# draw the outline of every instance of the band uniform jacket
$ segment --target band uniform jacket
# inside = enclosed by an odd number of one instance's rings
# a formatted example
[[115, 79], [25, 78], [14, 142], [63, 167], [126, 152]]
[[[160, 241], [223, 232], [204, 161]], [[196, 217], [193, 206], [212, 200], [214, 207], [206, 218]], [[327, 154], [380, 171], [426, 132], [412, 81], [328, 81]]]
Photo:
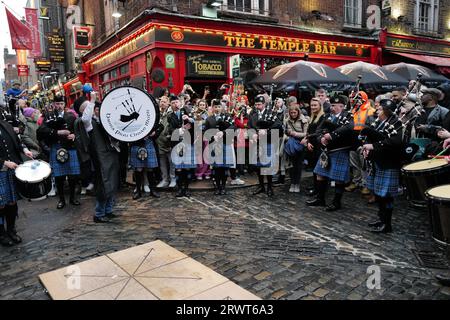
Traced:
[[[270, 142], [271, 140], [272, 130], [278, 130], [278, 133], [277, 138], [281, 138], [284, 134], [283, 129], [283, 123], [277, 118], [279, 117], [275, 117], [275, 120], [271, 126], [267, 130], [267, 141]], [[260, 121], [259, 116], [259, 111], [255, 110], [251, 113], [249, 117], [248, 127], [252, 129], [258, 130], [261, 129], [258, 123]], [[268, 109], [265, 109], [261, 116], [262, 120], [269, 113]]]
[[[316, 136], [316, 144], [320, 146], [322, 137], [325, 133], [329, 133], [332, 139], [327, 146], [327, 150], [331, 152], [334, 150], [346, 148], [351, 149], [354, 143], [353, 117], [346, 111], [342, 111], [338, 118], [333, 122], [331, 114], [326, 115], [324, 120], [317, 128], [317, 132], [321, 133]], [[343, 119], [348, 119], [348, 124], [343, 124]]]
[[[216, 129], [220, 131], [223, 131], [224, 135], [224, 143], [227, 144], [232, 144], [234, 141], [234, 134], [232, 139], [227, 139], [226, 134], [226, 130], [230, 130], [234, 130], [235, 128], [234, 122], [232, 117], [230, 118], [231, 120], [231, 124], [223, 124], [224, 128], [219, 128], [221, 124], [219, 124], [217, 120], [215, 115], [211, 115], [213, 116], [209, 116], [205, 121], [205, 124], [204, 129], [205, 127], [205, 132], [210, 129]], [[221, 129], [225, 129], [225, 130], [221, 130]]]
[[74, 133], [74, 124], [76, 119], [75, 115], [71, 112], [64, 112], [63, 117], [55, 121], [44, 121], [40, 127], [37, 132], [38, 140], [44, 140], [47, 145], [51, 145], [56, 143], [60, 144], [63, 148], [70, 149], [75, 149], [75, 142], [67, 139], [66, 137], [60, 137], [57, 132], [60, 130], [68, 130], [72, 133]]
[[[0, 123], [2, 135], [6, 133], [9, 137], [0, 137], [1, 141], [0, 142], [0, 170], [2, 170], [4, 166], [4, 162], [9, 160], [14, 162], [19, 165], [22, 161], [21, 153], [25, 147], [20, 140], [19, 136], [15, 132], [13, 127], [7, 122], [3, 120], [0, 120]], [[14, 149], [7, 152], [6, 147], [3, 143], [3, 140], [7, 140], [11, 141]]]

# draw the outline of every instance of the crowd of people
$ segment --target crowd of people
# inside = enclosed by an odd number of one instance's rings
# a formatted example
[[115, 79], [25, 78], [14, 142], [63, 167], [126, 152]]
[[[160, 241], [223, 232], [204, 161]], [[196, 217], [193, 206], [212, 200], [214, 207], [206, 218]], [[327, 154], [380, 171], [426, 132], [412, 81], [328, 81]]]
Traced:
[[[126, 186], [127, 172], [132, 171], [135, 184], [132, 197], [135, 201], [147, 194], [158, 199], [160, 189], [176, 190], [176, 197], [190, 197], [189, 186], [192, 181], [210, 180], [214, 187], [214, 194], [219, 197], [227, 194], [226, 184], [242, 185], [246, 175], [257, 174], [259, 184], [253, 195], [265, 193], [269, 197], [274, 196], [273, 183], [285, 184], [287, 172], [290, 178], [289, 193], [300, 193], [302, 172], [309, 168], [314, 173], [314, 184], [302, 191], [313, 198], [305, 202], [310, 206], [322, 206], [328, 211], [339, 211], [344, 193], [359, 189], [362, 194], [370, 196], [369, 203], [377, 203], [379, 207], [379, 218], [369, 224], [372, 232], [392, 232], [391, 221], [394, 199], [401, 191], [400, 168], [407, 163], [438, 154], [450, 144], [450, 85], [443, 85], [439, 88], [420, 88], [415, 82], [408, 88], [400, 87], [372, 98], [358, 88], [348, 94], [331, 96], [323, 89], [318, 90], [309, 101], [299, 101], [294, 95], [274, 98], [266, 92], [261, 92], [250, 99], [242, 92], [230, 89], [229, 85], [223, 85], [216, 96], [212, 97], [208, 87], [200, 97], [187, 84], [179, 94], [172, 94], [167, 90], [156, 97], [161, 119], [146, 138], [130, 143], [125, 143], [114, 139], [107, 134], [101, 123], [100, 112], [102, 106], [99, 95], [88, 85], [83, 86], [83, 95], [69, 106], [63, 96], [57, 96], [41, 109], [32, 107], [23, 97], [20, 85], [8, 93], [8, 104], [1, 107], [0, 129], [0, 243], [6, 247], [22, 242], [15, 229], [18, 196], [14, 186], [14, 170], [23, 162], [32, 159], [41, 159], [51, 164], [54, 187], [48, 195], [59, 197], [56, 206], [60, 211], [66, 207], [66, 190], [69, 194], [69, 205], [80, 206], [80, 194], [91, 192], [96, 196], [94, 223], [105, 223], [116, 217], [113, 211], [117, 191]], [[427, 138], [429, 142], [423, 149], [405, 152], [417, 138]], [[326, 191], [332, 184], [335, 196], [331, 202], [326, 202]], [[213, 129], [213, 135], [204, 134]]]

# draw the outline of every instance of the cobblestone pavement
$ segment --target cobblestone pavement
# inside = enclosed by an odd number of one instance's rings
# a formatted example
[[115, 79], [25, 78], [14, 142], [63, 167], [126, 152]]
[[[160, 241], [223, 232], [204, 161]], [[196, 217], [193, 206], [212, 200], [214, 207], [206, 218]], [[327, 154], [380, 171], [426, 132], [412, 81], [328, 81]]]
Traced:
[[[450, 288], [440, 286], [433, 276], [438, 272], [448, 272], [448, 262], [440, 249], [436, 247], [431, 238], [426, 210], [411, 209], [404, 200], [397, 201], [393, 219], [394, 233], [387, 235], [374, 235], [367, 231], [366, 223], [376, 216], [377, 208], [366, 204], [358, 193], [346, 194], [344, 198], [344, 210], [332, 213], [305, 206], [306, 196], [287, 193], [288, 185], [275, 188], [276, 198], [268, 199], [265, 195], [251, 196], [252, 188], [233, 190], [225, 197], [216, 197], [210, 192], [195, 192], [191, 198], [180, 201], [171, 193], [163, 193], [161, 199], [145, 198], [135, 202], [129, 193], [121, 194], [115, 211], [121, 216], [109, 224], [97, 225], [92, 222], [93, 198], [84, 198], [81, 209], [69, 208], [63, 211], [56, 211], [56, 198], [36, 203], [21, 203], [22, 218], [18, 221], [19, 232], [24, 238], [24, 244], [11, 248], [0, 248], [0, 299], [49, 299], [38, 279], [39, 274], [102, 255], [159, 239], [197, 260], [264, 299], [450, 299]], [[373, 264], [381, 268], [381, 289], [367, 289], [368, 269]], [[430, 268], [420, 263], [417, 257], [420, 252], [431, 253], [442, 259], [435, 267], [443, 269]]]

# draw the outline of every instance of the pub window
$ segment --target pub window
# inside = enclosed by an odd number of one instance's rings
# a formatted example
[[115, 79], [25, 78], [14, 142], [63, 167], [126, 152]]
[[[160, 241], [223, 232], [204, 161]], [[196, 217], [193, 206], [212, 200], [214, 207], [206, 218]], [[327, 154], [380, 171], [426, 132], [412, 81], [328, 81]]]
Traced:
[[120, 67], [120, 75], [124, 75], [128, 74], [129, 70], [129, 64], [125, 64], [121, 66]]
[[439, 4], [439, 0], [417, 0], [416, 4], [415, 13], [416, 16], [415, 21], [415, 27], [416, 31], [421, 32], [438, 32], [438, 24]]
[[111, 79], [113, 79], [117, 78], [117, 69], [113, 69], [111, 72]]
[[223, 0], [223, 8], [224, 10], [241, 12], [259, 15], [269, 15], [270, 11], [270, 4], [271, 0]]
[[110, 79], [110, 75], [109, 72], [107, 72], [103, 74], [102, 77], [102, 81], [105, 82], [109, 80]]
[[362, 23], [362, 0], [345, 0], [344, 5], [344, 24], [347, 26], [361, 28]]

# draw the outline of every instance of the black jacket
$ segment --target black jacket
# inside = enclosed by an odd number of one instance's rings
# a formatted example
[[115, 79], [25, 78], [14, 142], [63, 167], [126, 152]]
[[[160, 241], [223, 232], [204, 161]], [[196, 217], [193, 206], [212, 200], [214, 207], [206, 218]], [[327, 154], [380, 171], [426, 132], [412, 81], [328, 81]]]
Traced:
[[58, 118], [57, 120], [53, 121], [44, 121], [43, 123], [37, 131], [38, 140], [44, 140], [47, 145], [60, 144], [63, 148], [70, 149], [75, 149], [75, 142], [59, 136], [57, 132], [60, 130], [68, 130], [72, 133], [74, 133], [74, 126], [76, 118], [74, 114], [70, 112], [65, 112], [62, 118]]
[[[9, 160], [19, 164], [21, 163], [21, 154], [25, 146], [21, 142], [18, 136], [14, 131], [14, 128], [7, 122], [3, 120], [0, 120], [1, 132], [8, 135], [8, 137], [1, 137], [0, 146], [0, 170], [3, 166], [5, 161]], [[13, 143], [13, 150], [8, 150], [8, 153], [2, 141], [8, 139]]]
[[208, 117], [205, 121], [205, 123], [204, 128], [205, 132], [210, 129], [216, 129], [224, 132], [224, 137], [226, 145], [227, 144], [232, 144], [234, 141], [234, 137], [233, 135], [233, 139], [227, 139], [226, 132], [226, 130], [234, 130], [235, 128], [234, 122], [232, 117], [230, 116], [227, 118], [231, 121], [226, 121], [223, 115], [221, 121], [217, 121], [215, 115], [213, 115]]
[[[275, 116], [274, 121], [270, 122], [262, 121], [259, 119], [259, 115], [257, 110], [256, 110], [250, 114], [249, 119], [248, 126], [249, 128], [257, 130], [262, 129], [267, 129], [267, 141], [271, 141], [272, 130], [278, 130], [278, 134], [277, 136], [278, 138], [282, 136], [283, 136], [284, 132], [283, 131], [283, 123], [276, 117]], [[265, 118], [264, 117], [268, 115], [268, 109], [265, 109], [262, 115], [263, 120]]]
[[327, 150], [330, 151], [343, 148], [351, 148], [354, 143], [353, 117], [347, 111], [343, 111], [340, 115], [336, 123], [332, 123], [332, 115], [326, 115], [325, 118], [319, 126], [317, 127], [316, 132], [321, 134], [315, 135], [316, 141], [314, 144], [321, 145], [320, 141], [324, 133], [329, 133], [332, 139], [327, 146]]

